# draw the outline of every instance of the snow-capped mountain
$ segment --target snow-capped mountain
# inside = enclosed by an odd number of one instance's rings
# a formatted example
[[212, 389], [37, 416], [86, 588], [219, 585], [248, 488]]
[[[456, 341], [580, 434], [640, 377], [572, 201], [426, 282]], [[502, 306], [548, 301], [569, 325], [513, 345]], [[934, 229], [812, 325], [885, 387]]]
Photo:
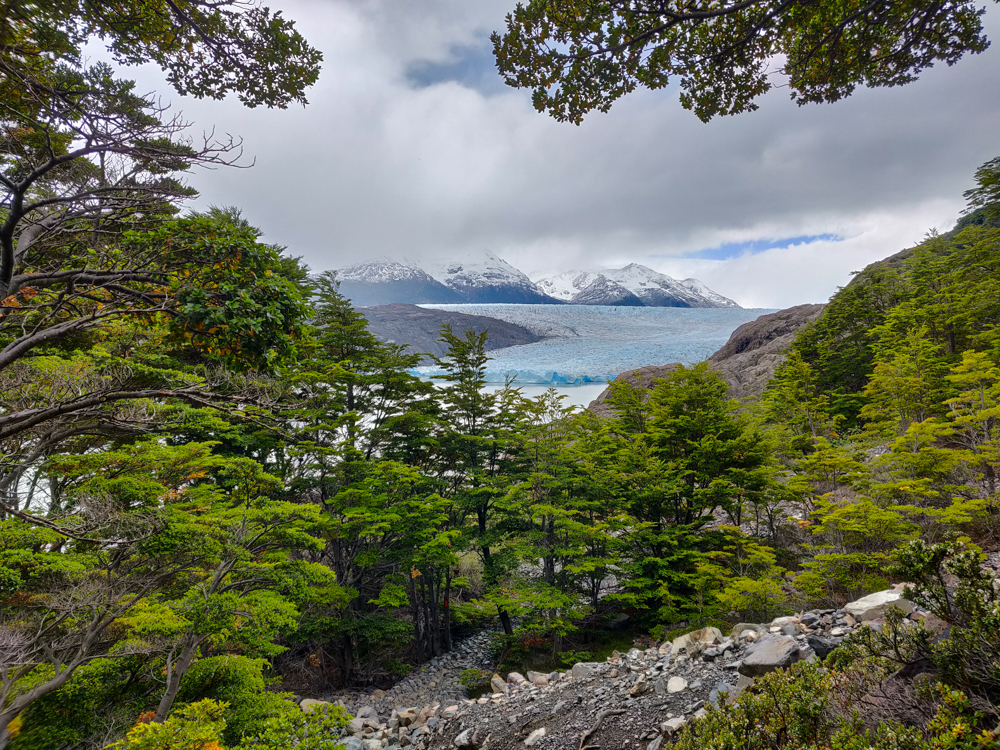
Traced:
[[660, 273], [640, 264], [632, 263], [621, 269], [605, 271], [601, 273], [631, 291], [642, 300], [645, 305], [659, 307], [740, 307], [735, 302], [713, 292], [711, 298], [698, 289], [710, 292], [706, 287], [696, 280], [688, 280], [692, 285], [681, 282], [665, 274]]
[[476, 303], [569, 304], [703, 308], [720, 307], [739, 307], [736, 303], [709, 289], [696, 279], [677, 280], [638, 264], [631, 264], [620, 269], [597, 272], [569, 271], [536, 282], [502, 259], [487, 251], [452, 259], [422, 261], [384, 257], [337, 271], [341, 292], [359, 307], [396, 303]]
[[337, 270], [337, 278], [340, 282], [339, 291], [359, 307], [405, 302], [414, 304], [427, 303], [460, 303], [466, 301], [463, 297], [412, 263], [401, 263], [389, 258], [380, 258], [369, 262]]
[[696, 279], [677, 280], [641, 265], [632, 263], [624, 268], [595, 272], [569, 271], [537, 282], [538, 287], [549, 295], [573, 304], [610, 305], [641, 305], [657, 307], [686, 307], [690, 308], [739, 307], [737, 303], [709, 289]]
[[518, 303], [535, 304], [556, 302], [543, 292], [523, 273], [489, 251], [471, 254], [456, 259], [434, 260], [424, 262], [423, 267], [436, 279], [471, 303]]
[[524, 274], [489, 251], [459, 258], [419, 261], [403, 258], [398, 260], [384, 257], [338, 270], [337, 277], [341, 281], [340, 291], [358, 307], [397, 303], [496, 303], [559, 304], [558, 300], [548, 297]]

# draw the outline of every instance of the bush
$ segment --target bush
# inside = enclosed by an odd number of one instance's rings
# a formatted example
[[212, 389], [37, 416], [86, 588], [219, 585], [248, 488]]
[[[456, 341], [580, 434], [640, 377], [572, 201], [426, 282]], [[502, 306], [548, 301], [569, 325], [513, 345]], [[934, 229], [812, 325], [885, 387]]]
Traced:
[[858, 710], [838, 705], [838, 675], [817, 662], [795, 664], [790, 670], [773, 672], [760, 678], [731, 705], [723, 703], [717, 708], [709, 708], [706, 716], [681, 731], [673, 750], [830, 750], [981, 750], [1000, 747], [996, 733], [973, 729], [982, 717], [971, 710], [968, 699], [960, 692], [938, 685], [933, 690], [933, 718], [924, 730], [890, 721], [880, 723], [874, 731], [867, 730]]
[[288, 750], [292, 747], [296, 750], [336, 750], [350, 717], [344, 710], [337, 706], [328, 706], [322, 711], [315, 710], [308, 714], [298, 712], [275, 717], [267, 720], [260, 735], [251, 739], [246, 739], [237, 750]]
[[285, 694], [270, 692], [263, 674], [268, 665], [266, 660], [229, 655], [204, 658], [194, 663], [184, 676], [178, 696], [178, 703], [193, 703], [207, 699], [226, 702], [229, 706], [226, 716], [226, 727], [222, 734], [222, 740], [228, 745], [236, 745], [245, 737], [258, 735], [263, 731], [269, 719], [300, 712], [297, 706], [285, 698]]
[[[18, 718], [20, 722], [18, 734], [10, 742], [10, 750], [47, 750], [93, 744], [107, 736], [120, 736], [134, 721], [135, 717], [146, 706], [143, 694], [150, 686], [136, 677], [143, 664], [129, 660], [100, 659], [78, 668], [62, 688], [47, 695], [29, 705]], [[52, 672], [37, 670], [36, 679], [48, 676]], [[25, 686], [33, 682], [33, 677], [23, 680]]]
[[110, 746], [108, 750], [225, 750], [221, 744], [221, 733], [226, 729], [226, 722], [223, 716], [228, 705], [211, 700], [204, 700], [176, 709], [165, 722], [138, 724], [130, 730], [124, 739]]
[[779, 582], [773, 579], [756, 580], [748, 577], [738, 577], [728, 581], [723, 589], [715, 595], [724, 611], [737, 613], [743, 621], [766, 621], [785, 611], [787, 603], [787, 597]]
[[984, 569], [985, 556], [976, 546], [956, 543], [927, 544], [919, 539], [902, 547], [895, 555], [891, 573], [913, 583], [905, 589], [904, 597], [925, 608], [952, 626], [948, 639], [941, 640], [926, 649], [940, 676], [947, 684], [960, 689], [994, 708], [994, 713], [1000, 713], [1000, 639], [1000, 596], [992, 574]]

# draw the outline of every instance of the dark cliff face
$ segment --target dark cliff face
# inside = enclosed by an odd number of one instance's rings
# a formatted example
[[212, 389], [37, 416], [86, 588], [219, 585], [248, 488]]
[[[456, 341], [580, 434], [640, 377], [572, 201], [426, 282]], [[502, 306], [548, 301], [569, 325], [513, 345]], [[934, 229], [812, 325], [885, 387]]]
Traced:
[[487, 317], [419, 307], [411, 304], [397, 303], [364, 308], [359, 310], [367, 318], [369, 331], [381, 341], [408, 345], [408, 351], [428, 353], [443, 357], [447, 348], [439, 340], [442, 324], [449, 323], [458, 335], [468, 328], [478, 333], [487, 331], [486, 349], [490, 350], [540, 341], [541, 337], [518, 325]]
[[[804, 326], [817, 319], [826, 306], [821, 304], [806, 304], [764, 315], [737, 328], [725, 345], [709, 357], [710, 368], [720, 372], [729, 385], [730, 396], [739, 399], [751, 399], [759, 397], [778, 366], [783, 360], [797, 332]], [[616, 378], [640, 387], [652, 389], [657, 381], [678, 367], [676, 362], [664, 365], [652, 365], [622, 373]], [[612, 415], [612, 407], [606, 402], [611, 389], [606, 389], [587, 408], [604, 418]]]

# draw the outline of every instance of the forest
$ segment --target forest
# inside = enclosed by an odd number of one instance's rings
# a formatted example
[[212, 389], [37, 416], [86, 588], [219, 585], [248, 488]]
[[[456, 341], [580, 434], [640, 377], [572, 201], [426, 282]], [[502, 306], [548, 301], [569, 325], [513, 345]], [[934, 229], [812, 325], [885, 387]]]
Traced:
[[[662, 637], [701, 625], [756, 621], [807, 608], [832, 606], [905, 580], [953, 627], [950, 640], [909, 639], [900, 659], [932, 663], [944, 692], [922, 698], [934, 705], [971, 705], [950, 723], [929, 721], [892, 746], [888, 729], [870, 742], [884, 747], [982, 747], [993, 743], [1000, 702], [1000, 595], [982, 565], [1000, 543], [1000, 158], [982, 166], [959, 225], [860, 273], [801, 334], [758, 403], [737, 403], [707, 363], [678, 368], [649, 391], [615, 383], [612, 419], [565, 407], [554, 392], [527, 400], [514, 384], [484, 393], [485, 335], [442, 329], [444, 377], [430, 383], [411, 374], [419, 356], [376, 340], [330, 273], [315, 273], [285, 248], [269, 244], [237, 207], [187, 210], [189, 169], [231, 163], [241, 147], [235, 139], [189, 141], [183, 123], [104, 63], [85, 64], [80, 47], [89, 36], [108, 38], [120, 60], [154, 59], [179, 90], [275, 107], [302, 101], [320, 58], [278, 13], [225, 14], [206, 2], [179, 17], [175, 46], [159, 43], [163, 20], [155, 3], [122, 27], [91, 5], [51, 3], [47, 15], [6, 16], [0, 34], [2, 131], [0, 231], [0, 749], [331, 748], [345, 714], [304, 714], [289, 698], [360, 686], [383, 687], [451, 648], [456, 635], [497, 624], [496, 661], [572, 665], [602, 648], [609, 623], [625, 624], [628, 637]], [[205, 42], [205, 19], [232, 48]]]

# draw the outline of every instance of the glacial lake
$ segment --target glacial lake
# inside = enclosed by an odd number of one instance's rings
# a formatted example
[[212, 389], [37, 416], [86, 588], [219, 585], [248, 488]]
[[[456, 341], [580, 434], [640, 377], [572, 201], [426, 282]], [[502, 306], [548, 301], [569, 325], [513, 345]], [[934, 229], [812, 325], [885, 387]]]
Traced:
[[[673, 362], [696, 363], [706, 358], [722, 346], [737, 327], [773, 310], [769, 309], [716, 308], [706, 309], [559, 305], [495, 304], [426, 304], [421, 307], [487, 316], [519, 325], [545, 338], [539, 342], [491, 351], [487, 374], [487, 383], [499, 384], [513, 374], [516, 385], [525, 386], [525, 395], [536, 395], [547, 387], [554, 387], [567, 396], [567, 402], [584, 405], [597, 396], [609, 381], [624, 371], [648, 365], [660, 365]], [[421, 375], [428, 376], [440, 372], [434, 365], [417, 368]]]

